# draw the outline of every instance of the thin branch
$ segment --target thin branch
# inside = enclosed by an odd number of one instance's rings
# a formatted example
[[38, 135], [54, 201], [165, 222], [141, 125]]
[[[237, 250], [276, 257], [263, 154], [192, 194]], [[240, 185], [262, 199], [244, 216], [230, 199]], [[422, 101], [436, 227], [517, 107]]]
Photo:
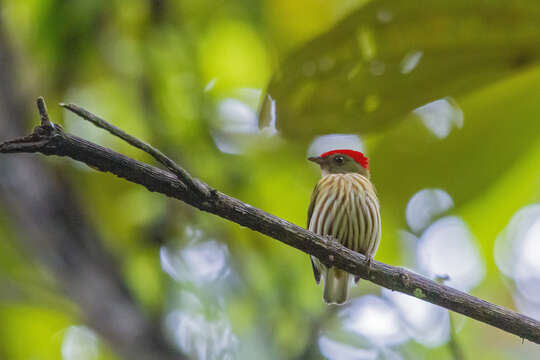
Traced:
[[455, 324], [455, 320], [450, 312], [449, 314], [450, 334], [448, 345], [453, 360], [466, 360], [464, 352], [458, 339], [457, 338], [457, 330]]
[[51, 121], [50, 121], [46, 105], [43, 97], [39, 97], [37, 100], [37, 105], [38, 109], [41, 119], [41, 125], [43, 128], [47, 128], [54, 129], [54, 127]]
[[157, 149], [148, 144], [125, 132], [119, 128], [109, 123], [100, 117], [90, 112], [85, 109], [74, 104], [68, 104], [60, 103], [61, 106], [67, 109], [96, 126], [103, 129], [120, 138], [135, 147], [147, 153], [160, 163], [166, 167], [177, 176], [180, 180], [186, 184], [187, 188], [203, 196], [208, 196], [210, 193], [209, 187], [191, 176], [188, 172], [177, 164], [171, 159]]
[[[447, 346], [452, 356], [453, 360], [465, 360], [464, 352], [457, 337], [457, 329], [455, 325], [455, 320], [452, 313], [448, 312], [449, 324], [449, 338]], [[447, 274], [443, 275], [439, 275], [435, 277], [435, 281], [443, 285], [446, 281], [450, 280], [450, 276]]]
[[464, 315], [536, 343], [540, 344], [540, 322], [528, 317], [447, 286], [405, 269], [373, 261], [370, 267], [363, 255], [352, 251], [334, 241], [328, 241], [322, 237], [293, 224], [218, 191], [211, 191], [209, 195], [204, 197], [193, 194], [187, 184], [180, 180], [173, 174], [125, 156], [114, 151], [66, 133], [56, 125], [54, 131], [49, 133], [37, 128], [32, 137], [27, 137], [27, 141], [7, 142], [0, 145], [0, 153], [17, 153], [38, 152], [48, 155], [66, 156], [84, 163], [103, 172], [110, 172], [129, 181], [145, 186], [148, 190], [158, 192], [185, 202], [201, 210], [214, 214], [271, 237], [320, 259], [325, 265], [337, 267], [386, 288], [404, 293]]

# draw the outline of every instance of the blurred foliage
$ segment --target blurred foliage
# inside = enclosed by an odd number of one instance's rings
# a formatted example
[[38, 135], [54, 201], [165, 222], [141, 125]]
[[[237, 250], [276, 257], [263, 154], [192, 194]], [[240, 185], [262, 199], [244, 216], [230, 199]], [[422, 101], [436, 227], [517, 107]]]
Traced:
[[[525, 2], [489, 1], [489, 7], [477, 2], [461, 1], [432, 1], [398, 2], [390, 1], [373, 1], [346, 18], [330, 31], [308, 43], [288, 56], [278, 69], [268, 89], [269, 94], [277, 104], [278, 129], [286, 136], [311, 136], [315, 134], [353, 132], [367, 133], [382, 130], [393, 124], [406, 113], [428, 102], [447, 96], [458, 97], [511, 74], [539, 60], [540, 30], [536, 23], [540, 13], [540, 4]], [[269, 120], [263, 117], [263, 125]]]
[[[381, 200], [384, 235], [376, 259], [430, 274], [418, 261], [417, 249], [428, 239], [428, 230], [414, 234], [406, 222], [407, 203], [416, 192], [428, 188], [441, 189], [451, 197], [453, 207], [435, 214], [426, 227], [451, 214], [463, 220], [477, 254], [482, 280], [469, 291], [490, 301], [525, 312], [519, 304], [514, 279], [502, 275], [492, 255], [496, 239], [519, 209], [540, 201], [540, 26], [540, 3], [534, 0], [467, 1], [263, 0], [249, 1], [171, 0], [95, 1], [85, 0], [3, 0], [0, 13], [17, 61], [17, 84], [29, 99], [45, 94], [53, 121], [61, 123], [68, 131], [149, 163], [149, 157], [52, 105], [57, 102], [74, 102], [158, 147], [211, 186], [269, 212], [303, 226], [310, 194], [320, 174], [306, 160], [307, 148], [316, 135], [347, 133], [358, 135], [371, 162], [373, 178]], [[409, 334], [400, 341], [375, 340], [359, 323], [347, 329], [344, 313], [328, 315], [306, 255], [266, 237], [66, 159], [42, 158], [47, 164], [72, 181], [91, 221], [121, 265], [125, 280], [145, 311], [162, 318], [173, 342], [196, 358], [292, 358], [309, 353], [305, 358], [426, 359], [452, 359], [446, 338], [433, 344]], [[74, 303], [68, 306], [54, 279], [22, 250], [4, 209], [0, 214], [0, 286], [7, 291], [0, 292], [0, 359], [73, 359], [65, 352], [68, 334], [91, 340]], [[467, 358], [537, 359], [539, 349], [488, 326], [457, 317], [457, 338]], [[96, 352], [89, 351], [89, 359], [115, 359], [105, 339], [99, 339]], [[380, 289], [363, 281], [353, 295], [380, 294]], [[403, 320], [388, 320], [383, 311], [379, 331], [403, 324]], [[342, 345], [364, 349], [363, 357], [348, 357]], [[443, 254], [454, 246], [450, 240], [439, 248]], [[29, 128], [35, 125], [36, 117], [27, 120]], [[196, 343], [208, 350], [203, 357]], [[382, 294], [384, 304], [393, 302]]]

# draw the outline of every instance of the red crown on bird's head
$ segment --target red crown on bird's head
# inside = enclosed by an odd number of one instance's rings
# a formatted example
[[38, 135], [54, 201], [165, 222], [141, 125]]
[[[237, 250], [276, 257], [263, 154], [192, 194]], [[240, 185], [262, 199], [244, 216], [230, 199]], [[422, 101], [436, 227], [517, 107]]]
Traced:
[[352, 158], [364, 168], [369, 171], [369, 159], [361, 152], [348, 149], [337, 149], [335, 150], [328, 151], [320, 155], [320, 157], [324, 157], [329, 156], [335, 154], [341, 154], [346, 155]]

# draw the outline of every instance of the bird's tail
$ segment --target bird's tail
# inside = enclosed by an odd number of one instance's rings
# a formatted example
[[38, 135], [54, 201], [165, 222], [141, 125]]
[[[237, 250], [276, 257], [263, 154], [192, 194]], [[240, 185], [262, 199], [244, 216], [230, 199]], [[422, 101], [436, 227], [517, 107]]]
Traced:
[[351, 275], [343, 270], [338, 269], [334, 267], [330, 267], [325, 273], [324, 282], [323, 284], [324, 288], [323, 295], [323, 299], [326, 304], [334, 304], [341, 305], [347, 302], [349, 298], [349, 290], [351, 286]]

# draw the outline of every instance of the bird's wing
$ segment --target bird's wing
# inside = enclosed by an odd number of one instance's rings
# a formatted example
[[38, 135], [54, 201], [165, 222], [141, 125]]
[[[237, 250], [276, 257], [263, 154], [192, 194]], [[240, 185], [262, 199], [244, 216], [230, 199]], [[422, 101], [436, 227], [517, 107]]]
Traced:
[[315, 205], [315, 202], [319, 192], [319, 187], [320, 186], [316, 185], [312, 193], [310, 202], [308, 210], [307, 227], [308, 229], [309, 227], [309, 226], [314, 209]]
[[316, 265], [312, 256], [310, 256], [310, 258], [314, 275], [315, 280], [318, 286], [319, 282], [320, 284], [320, 279], [321, 275], [319, 270]]
[[[309, 229], [309, 225], [311, 220], [311, 217], [313, 213], [315, 201], [317, 197], [319, 190], [318, 186], [315, 186], [315, 189], [313, 190], [308, 210], [307, 226], [305, 227]], [[312, 256], [310, 256], [310, 258], [312, 265], [315, 280], [317, 284], [319, 284], [321, 275], [320, 272], [315, 264]]]

